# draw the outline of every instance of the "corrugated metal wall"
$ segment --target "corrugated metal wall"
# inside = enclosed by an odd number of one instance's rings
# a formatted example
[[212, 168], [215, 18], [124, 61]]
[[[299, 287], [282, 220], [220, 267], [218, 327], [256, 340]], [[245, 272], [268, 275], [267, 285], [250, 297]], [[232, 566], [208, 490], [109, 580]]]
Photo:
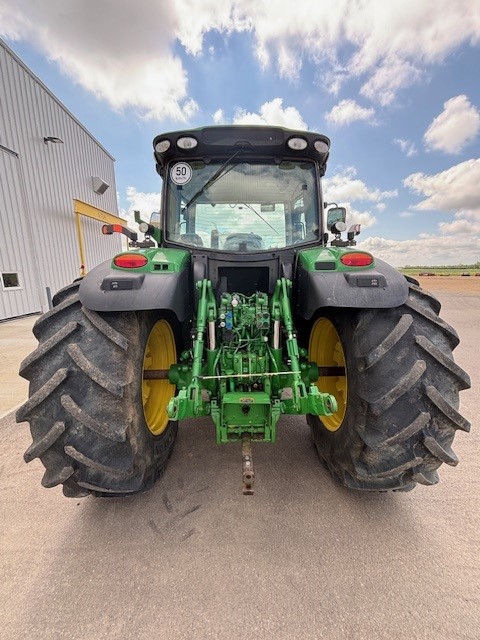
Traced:
[[[26, 220], [25, 211], [24, 188], [18, 156], [9, 152], [0, 146], [0, 213], [0, 272], [0, 318], [8, 318], [38, 312], [41, 307], [39, 291], [40, 285], [33, 258], [28, 252], [18, 251], [18, 243], [10, 239], [15, 238], [23, 239], [24, 245], [28, 246], [31, 241], [31, 230]], [[4, 287], [2, 274], [18, 274], [18, 287]], [[15, 211], [15, 216], [8, 215]]]
[[[73, 205], [74, 197], [118, 216], [113, 158], [25, 66], [0, 39], [0, 145], [14, 154], [18, 163], [18, 171], [22, 181], [24, 212], [0, 210], [0, 232], [7, 233], [12, 252], [18, 255], [28, 251], [38, 275], [39, 301], [43, 311], [47, 310], [46, 286], [54, 292], [79, 276], [80, 263]], [[99, 223], [83, 218], [83, 225], [88, 269], [109, 258], [122, 248], [119, 236], [101, 237]], [[92, 176], [98, 176], [110, 186], [102, 196], [93, 191]], [[12, 224], [11, 217], [16, 221], [23, 219], [30, 230], [31, 241], [25, 235], [20, 224]], [[46, 136], [55, 136], [62, 140], [63, 144], [43, 143]], [[7, 176], [0, 167], [1, 184], [6, 184]], [[0, 297], [12, 296], [12, 292], [5, 292], [0, 289]], [[11, 313], [14, 309], [7, 310], [4, 303], [3, 313]], [[0, 305], [0, 320], [4, 316]]]

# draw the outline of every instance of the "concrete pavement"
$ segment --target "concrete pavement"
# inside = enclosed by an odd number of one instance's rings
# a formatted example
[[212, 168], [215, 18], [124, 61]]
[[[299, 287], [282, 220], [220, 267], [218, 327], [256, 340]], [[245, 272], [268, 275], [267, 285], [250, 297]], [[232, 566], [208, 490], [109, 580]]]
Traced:
[[0, 419], [14, 409], [26, 399], [28, 391], [28, 382], [18, 376], [19, 363], [37, 346], [37, 341], [32, 333], [32, 328], [39, 315], [33, 315], [0, 323]]
[[149, 493], [125, 499], [97, 499], [67, 500], [58, 488], [46, 491], [39, 485], [43, 467], [37, 460], [26, 466], [20, 457], [31, 441], [27, 425], [16, 425], [12, 415], [1, 420], [0, 481], [0, 629], [4, 640], [77, 638], [134, 640], [220, 638], [361, 640], [366, 639], [477, 639], [480, 626], [480, 479], [479, 469], [480, 421], [478, 417], [480, 297], [446, 293], [439, 296], [444, 303], [443, 317], [454, 325], [462, 339], [455, 358], [472, 376], [473, 389], [462, 393], [462, 412], [472, 423], [472, 433], [457, 432], [454, 448], [461, 461], [457, 468], [441, 466], [441, 484], [404, 494], [364, 494], [337, 487], [317, 460], [304, 419], [283, 419], [277, 445], [254, 445], [256, 496], [241, 495], [241, 458], [239, 445], [215, 446], [213, 427], [206, 421], [182, 423], [177, 444], [166, 474]]

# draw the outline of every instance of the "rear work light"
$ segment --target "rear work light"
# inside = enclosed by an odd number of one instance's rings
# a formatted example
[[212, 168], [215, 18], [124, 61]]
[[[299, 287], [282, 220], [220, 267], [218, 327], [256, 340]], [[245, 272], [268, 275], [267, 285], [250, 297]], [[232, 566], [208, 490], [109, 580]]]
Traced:
[[298, 137], [293, 137], [293, 138], [288, 139], [287, 144], [290, 149], [298, 151], [303, 150], [308, 146], [308, 144], [306, 140], [302, 138]]
[[126, 268], [141, 268], [147, 264], [148, 260], [144, 255], [138, 254], [122, 254], [115, 257], [113, 261], [117, 267]]
[[314, 147], [319, 154], [324, 155], [328, 153], [329, 149], [329, 148], [328, 144], [323, 141], [319, 140], [318, 140], [314, 142]]
[[155, 151], [158, 153], [164, 153], [169, 149], [171, 145], [169, 140], [160, 140], [155, 146]]
[[187, 137], [182, 137], [177, 140], [177, 146], [183, 150], [187, 150], [195, 148], [197, 146], [198, 142], [195, 138], [189, 136]]
[[343, 265], [348, 266], [360, 267], [367, 266], [372, 264], [374, 259], [370, 254], [364, 253], [357, 252], [353, 253], [347, 253], [342, 255], [340, 259]]

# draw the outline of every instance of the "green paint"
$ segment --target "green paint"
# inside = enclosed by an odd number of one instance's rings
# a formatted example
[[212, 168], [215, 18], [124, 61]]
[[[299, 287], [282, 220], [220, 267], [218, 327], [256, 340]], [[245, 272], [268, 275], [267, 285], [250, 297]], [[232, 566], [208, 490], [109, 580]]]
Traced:
[[[281, 413], [300, 414], [331, 415], [337, 408], [335, 397], [320, 392], [313, 383], [318, 377], [318, 369], [315, 363], [308, 363], [306, 349], [300, 349], [297, 342], [290, 302], [292, 283], [284, 278], [277, 281], [275, 290], [271, 300], [265, 292], [248, 296], [238, 293], [223, 293], [217, 307], [210, 280], [204, 280], [197, 283], [199, 298], [192, 349], [181, 354], [179, 362], [170, 368], [169, 380], [177, 386], [178, 394], [170, 401], [167, 411], [171, 420], [210, 415], [216, 425], [216, 438], [218, 443], [240, 440], [243, 434], [248, 433], [254, 439], [275, 442], [276, 426]], [[285, 334], [276, 346], [274, 336], [275, 322], [281, 323]], [[215, 345], [210, 343], [212, 329], [215, 336]]]
[[375, 262], [374, 258], [371, 265], [359, 267], [346, 266], [340, 262], [341, 256], [345, 254], [358, 253], [372, 255], [367, 252], [358, 250], [351, 247], [319, 247], [311, 249], [301, 250], [298, 253], [298, 259], [301, 266], [308, 271], [319, 271], [315, 263], [330, 262], [335, 262], [335, 271], [344, 272], [361, 271], [375, 268]]

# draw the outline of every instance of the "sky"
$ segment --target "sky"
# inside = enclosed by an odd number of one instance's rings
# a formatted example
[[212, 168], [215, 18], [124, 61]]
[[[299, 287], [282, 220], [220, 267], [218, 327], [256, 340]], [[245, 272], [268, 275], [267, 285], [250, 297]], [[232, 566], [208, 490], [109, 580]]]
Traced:
[[333, 141], [324, 186], [325, 200], [348, 207], [347, 224], [362, 223], [359, 246], [396, 266], [474, 263], [480, 260], [480, 0], [279, 0], [71, 0], [0, 0], [0, 36], [116, 159], [116, 180], [120, 214], [130, 218], [136, 208], [146, 217], [159, 208], [161, 183], [154, 166], [151, 141], [159, 133], [207, 125], [234, 123], [271, 124], [323, 133]]

